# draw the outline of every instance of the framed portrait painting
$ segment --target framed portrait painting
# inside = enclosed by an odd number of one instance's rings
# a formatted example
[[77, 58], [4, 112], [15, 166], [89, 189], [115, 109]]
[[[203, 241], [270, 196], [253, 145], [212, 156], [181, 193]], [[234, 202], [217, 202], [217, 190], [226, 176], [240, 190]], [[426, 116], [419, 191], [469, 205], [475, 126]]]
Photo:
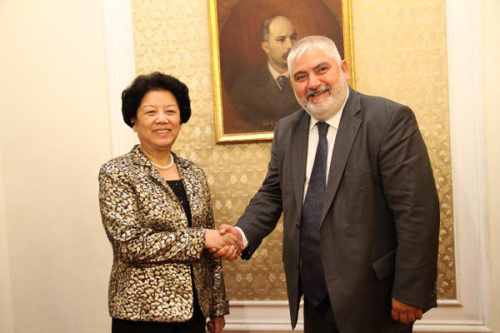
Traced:
[[292, 45], [301, 38], [312, 35], [323, 35], [332, 39], [336, 44], [342, 58], [347, 60], [351, 74], [350, 85], [354, 87], [354, 68], [351, 9], [351, 0], [209, 0], [209, 12], [213, 90], [215, 117], [216, 143], [228, 143], [270, 141], [273, 137], [273, 131], [277, 121], [282, 117], [292, 113], [300, 108], [289, 82], [286, 59]]

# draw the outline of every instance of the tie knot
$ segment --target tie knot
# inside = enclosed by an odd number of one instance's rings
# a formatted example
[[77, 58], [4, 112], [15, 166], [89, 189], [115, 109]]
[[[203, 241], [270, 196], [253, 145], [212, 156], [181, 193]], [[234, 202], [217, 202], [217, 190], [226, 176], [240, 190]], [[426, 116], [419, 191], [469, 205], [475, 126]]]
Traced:
[[318, 131], [320, 138], [321, 136], [326, 137], [326, 135], [328, 131], [329, 125], [325, 122], [317, 122]]
[[285, 75], [282, 75], [278, 76], [277, 80], [279, 85], [282, 90], [284, 89], [285, 85], [288, 80], [288, 79]]

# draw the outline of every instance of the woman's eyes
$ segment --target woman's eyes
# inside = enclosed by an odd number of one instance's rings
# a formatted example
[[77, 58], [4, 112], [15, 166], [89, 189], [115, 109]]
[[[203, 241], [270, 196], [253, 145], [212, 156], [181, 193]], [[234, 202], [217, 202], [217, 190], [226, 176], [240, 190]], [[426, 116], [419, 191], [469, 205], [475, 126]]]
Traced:
[[[152, 115], [156, 114], [158, 112], [155, 110], [147, 110], [146, 109], [145, 114]], [[174, 115], [178, 112], [175, 110], [166, 110], [165, 113], [169, 115]]]

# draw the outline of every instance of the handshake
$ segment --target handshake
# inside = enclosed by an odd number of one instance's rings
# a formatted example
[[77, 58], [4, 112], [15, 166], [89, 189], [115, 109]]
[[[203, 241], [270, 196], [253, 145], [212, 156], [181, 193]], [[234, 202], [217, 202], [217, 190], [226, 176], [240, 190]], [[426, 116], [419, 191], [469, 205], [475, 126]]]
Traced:
[[219, 228], [219, 230], [213, 229], [205, 229], [205, 247], [215, 258], [219, 258], [230, 261], [239, 257], [244, 248], [242, 235], [238, 229], [230, 225], [222, 224]]

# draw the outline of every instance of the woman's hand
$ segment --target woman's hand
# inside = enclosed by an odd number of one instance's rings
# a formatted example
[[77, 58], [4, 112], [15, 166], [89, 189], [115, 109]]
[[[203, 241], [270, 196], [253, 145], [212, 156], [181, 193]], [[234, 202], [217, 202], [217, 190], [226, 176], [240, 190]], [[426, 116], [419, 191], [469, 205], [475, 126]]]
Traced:
[[235, 227], [226, 224], [222, 224], [219, 228], [219, 234], [221, 235], [230, 234], [236, 237], [239, 251], [233, 251], [227, 246], [220, 249], [212, 248], [208, 250], [215, 258], [219, 258], [225, 260], [231, 261], [242, 255], [240, 254], [244, 249], [242, 234]]
[[210, 333], [218, 333], [222, 332], [222, 331], [225, 326], [225, 321], [224, 317], [214, 317], [210, 316], [210, 320], [207, 323], [207, 327]]
[[232, 254], [236, 256], [240, 256], [241, 252], [239, 243], [239, 239], [234, 235], [230, 233], [226, 233], [222, 234], [217, 230], [211, 229], [205, 229], [205, 248], [210, 250], [210, 252], [217, 251], [223, 249]]

